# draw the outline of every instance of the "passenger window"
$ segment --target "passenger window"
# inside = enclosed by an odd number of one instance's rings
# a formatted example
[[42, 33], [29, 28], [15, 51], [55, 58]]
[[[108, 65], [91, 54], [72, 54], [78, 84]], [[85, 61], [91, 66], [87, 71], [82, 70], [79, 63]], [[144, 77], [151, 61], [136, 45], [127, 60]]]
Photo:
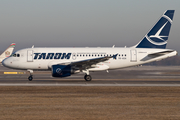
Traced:
[[20, 54], [17, 54], [17, 57], [20, 57]]

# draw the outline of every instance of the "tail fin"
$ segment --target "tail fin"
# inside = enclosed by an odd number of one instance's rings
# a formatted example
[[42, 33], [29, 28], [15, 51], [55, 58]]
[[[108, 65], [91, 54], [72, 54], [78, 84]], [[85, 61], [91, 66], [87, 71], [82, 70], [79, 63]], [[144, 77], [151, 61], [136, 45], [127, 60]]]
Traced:
[[15, 45], [15, 43], [12, 43], [0, 56], [1, 58], [5, 59], [5, 58], [10, 56], [12, 53], [14, 49]]
[[174, 11], [176, 10], [168, 10], [164, 12], [164, 13], [159, 20], [154, 26], [145, 36], [135, 47], [138, 48], [164, 48], [165, 50], [167, 42], [171, 26], [173, 19]]

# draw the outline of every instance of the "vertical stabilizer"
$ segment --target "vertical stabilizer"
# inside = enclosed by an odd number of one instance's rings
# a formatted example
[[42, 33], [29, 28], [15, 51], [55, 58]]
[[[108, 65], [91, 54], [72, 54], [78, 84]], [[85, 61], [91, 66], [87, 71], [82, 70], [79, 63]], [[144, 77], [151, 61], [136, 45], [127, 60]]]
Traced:
[[15, 43], [12, 43], [0, 56], [0, 62], [4, 61], [2, 60], [10, 56], [12, 53], [14, 49], [15, 45]]
[[173, 19], [173, 17], [175, 10], [168, 10], [164, 12], [164, 13], [159, 20], [153, 27], [145, 36], [135, 47], [138, 48], [160, 48], [165, 49], [167, 44], [167, 42], [169, 35], [170, 30]]

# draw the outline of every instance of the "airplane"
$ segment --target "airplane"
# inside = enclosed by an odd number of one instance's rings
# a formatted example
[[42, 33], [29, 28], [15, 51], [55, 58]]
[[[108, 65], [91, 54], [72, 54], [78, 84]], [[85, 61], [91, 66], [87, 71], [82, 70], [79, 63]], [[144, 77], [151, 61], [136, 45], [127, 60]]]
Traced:
[[103, 71], [103, 70], [107, 71], [113, 69], [118, 69], [127, 67], [140, 65], [151, 62], [160, 60], [177, 55], [177, 51], [170, 49], [166, 49], [167, 42], [175, 10], [166, 10], [157, 23], [150, 30], [143, 38], [139, 43], [134, 46], [130, 47], [102, 47], [104, 48], [99, 47], [95, 48], [95, 47], [90, 48], [86, 47], [80, 47], [76, 48], [64, 47], [65, 48], [56, 47], [46, 48], [40, 47], [34, 48], [36, 47], [22, 49], [15, 52], [9, 57], [5, 59], [2, 63], [5, 67], [16, 69], [26, 70], [31, 74], [28, 78], [29, 81], [32, 81], [33, 77], [33, 71], [38, 70], [43, 70], [41, 71], [47, 70], [51, 71], [53, 77], [61, 77], [59, 78], [71, 76], [73, 74], [81, 72], [85, 73], [84, 78], [87, 81], [91, 81], [92, 79], [90, 72], [95, 71]]
[[15, 43], [12, 43], [0, 56], [0, 63], [6, 58], [10, 56], [12, 53], [14, 49], [15, 45]]

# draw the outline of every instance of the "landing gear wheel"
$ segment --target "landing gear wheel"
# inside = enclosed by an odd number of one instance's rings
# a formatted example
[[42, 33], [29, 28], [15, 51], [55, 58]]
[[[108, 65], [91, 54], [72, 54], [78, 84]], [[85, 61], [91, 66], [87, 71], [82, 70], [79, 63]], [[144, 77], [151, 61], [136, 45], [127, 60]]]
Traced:
[[89, 75], [85, 75], [84, 78], [86, 81], [91, 81], [92, 79], [93, 78]]
[[29, 81], [32, 81], [33, 79], [32, 75], [31, 74], [28, 78]]
[[28, 78], [29, 81], [32, 81], [33, 79], [32, 75], [33, 77], [33, 70], [27, 69], [27, 70], [30, 74], [30, 76]]

